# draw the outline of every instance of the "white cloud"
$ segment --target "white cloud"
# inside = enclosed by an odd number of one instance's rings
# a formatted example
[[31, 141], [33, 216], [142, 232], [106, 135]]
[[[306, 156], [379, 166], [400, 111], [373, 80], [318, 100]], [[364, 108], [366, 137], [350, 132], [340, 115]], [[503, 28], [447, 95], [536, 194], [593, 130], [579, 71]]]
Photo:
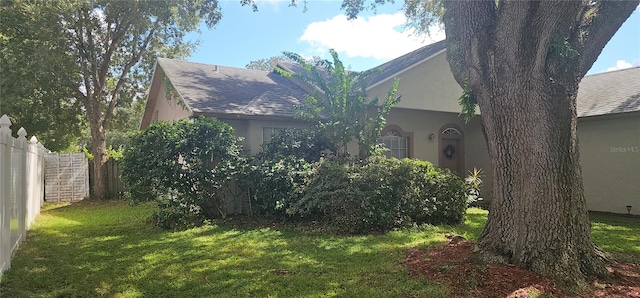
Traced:
[[640, 59], [636, 59], [630, 63], [624, 60], [617, 60], [615, 66], [607, 68], [606, 71], [611, 71], [628, 68], [640, 66]]
[[349, 57], [357, 57], [381, 59], [392, 59], [430, 43], [444, 39], [444, 30], [434, 27], [430, 36], [416, 36], [413, 29], [404, 30], [403, 26], [406, 22], [405, 16], [401, 13], [394, 14], [382, 14], [348, 21], [346, 16], [341, 14], [324, 21], [314, 22], [308, 25], [299, 40], [310, 43], [313, 49], [314, 55], [322, 55], [332, 48], [340, 53], [344, 53]]

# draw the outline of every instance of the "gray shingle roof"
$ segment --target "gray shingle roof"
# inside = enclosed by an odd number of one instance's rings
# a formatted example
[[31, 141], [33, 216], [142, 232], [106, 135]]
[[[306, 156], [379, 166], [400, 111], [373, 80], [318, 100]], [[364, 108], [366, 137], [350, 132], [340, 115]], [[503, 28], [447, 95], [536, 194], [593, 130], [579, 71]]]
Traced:
[[372, 69], [380, 68], [381, 72], [375, 73], [368, 78], [367, 81], [368, 85], [371, 86], [393, 76], [394, 75], [424, 60], [445, 49], [446, 49], [446, 39], [438, 42], [427, 45], [394, 59]]
[[300, 105], [304, 97], [304, 91], [289, 80], [273, 72], [227, 67], [162, 58], [158, 58], [158, 63], [172, 84], [185, 101], [188, 106], [194, 113], [215, 114], [252, 115], [291, 117], [295, 114], [294, 105]]
[[629, 112], [640, 111], [640, 67], [624, 69], [597, 74], [584, 77], [580, 83], [577, 98], [577, 113], [578, 117], [582, 117]]
[[[291, 80], [273, 72], [211, 65], [163, 58], [159, 58], [157, 62], [193, 113], [272, 116], [283, 117], [292, 117], [295, 113], [294, 105], [301, 105], [305, 92]], [[640, 111], [640, 67], [630, 68], [587, 76], [581, 81], [577, 99], [577, 117], [582, 117]], [[426, 46], [392, 60], [379, 66], [382, 71], [369, 77], [370, 86], [386, 79], [445, 49], [445, 40]], [[292, 64], [284, 64], [292, 71], [299, 71], [299, 66]]]

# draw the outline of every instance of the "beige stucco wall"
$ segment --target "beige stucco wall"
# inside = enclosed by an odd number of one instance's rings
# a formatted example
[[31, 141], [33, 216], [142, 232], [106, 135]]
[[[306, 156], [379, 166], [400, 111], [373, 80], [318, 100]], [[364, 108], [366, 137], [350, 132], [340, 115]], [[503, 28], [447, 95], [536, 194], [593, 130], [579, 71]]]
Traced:
[[[450, 113], [415, 110], [411, 109], [393, 108], [387, 119], [387, 125], [395, 125], [401, 128], [405, 133], [412, 133], [413, 153], [412, 157], [430, 162], [437, 166], [439, 165], [439, 130], [447, 124], [454, 124], [461, 128], [464, 140], [465, 166], [466, 171], [472, 170], [475, 167], [483, 170], [485, 177], [485, 185], [484, 190], [488, 197], [488, 191], [491, 185], [490, 176], [490, 164], [486, 142], [482, 133], [479, 116], [473, 119], [467, 124], [464, 120], [458, 113]], [[429, 140], [430, 133], [434, 135], [433, 140]]]
[[245, 139], [244, 145], [247, 152], [251, 155], [255, 155], [260, 151], [263, 139], [263, 127], [280, 128], [303, 128], [309, 126], [306, 124], [292, 119], [290, 120], [256, 120], [252, 119], [247, 121], [245, 133], [241, 135], [239, 130], [236, 134], [243, 136]]
[[149, 125], [154, 122], [169, 121], [173, 121], [186, 118], [192, 116], [192, 112], [186, 108], [181, 99], [176, 99], [168, 100], [165, 88], [165, 84], [163, 79], [164, 75], [160, 69], [157, 69], [149, 92], [147, 108], [145, 108], [145, 112], [141, 126], [141, 130], [145, 128]]
[[[490, 162], [486, 142], [483, 135], [479, 116], [477, 116], [468, 123], [459, 115], [461, 108], [457, 100], [462, 93], [462, 89], [453, 77], [446, 59], [446, 53], [443, 52], [395, 76], [399, 79], [397, 96], [402, 96], [401, 100], [391, 112], [387, 121], [389, 125], [397, 125], [405, 131], [413, 133], [413, 157], [431, 162], [435, 165], [439, 166], [439, 129], [446, 124], [455, 124], [463, 130], [465, 150], [465, 167], [467, 171], [471, 170], [475, 167], [483, 171], [484, 178], [483, 194], [490, 199], [491, 180]], [[384, 99], [395, 81], [391, 77], [390, 79], [372, 87], [368, 91], [368, 96]], [[429, 134], [434, 134], [434, 140], [428, 140]]]
[[[400, 108], [450, 112], [457, 113], [461, 110], [457, 100], [463, 91], [453, 77], [446, 59], [446, 55], [444, 52], [431, 58], [423, 63], [397, 75], [399, 82], [397, 95], [401, 95], [402, 99], [396, 106]], [[384, 99], [390, 89], [393, 85], [395, 79], [391, 78], [378, 85], [371, 86], [368, 92], [368, 96]]]
[[603, 116], [584, 118], [580, 118], [578, 124], [578, 132], [585, 196], [589, 210], [619, 213], [627, 213], [626, 206], [632, 205], [631, 214], [640, 215], [640, 112], [614, 116]]

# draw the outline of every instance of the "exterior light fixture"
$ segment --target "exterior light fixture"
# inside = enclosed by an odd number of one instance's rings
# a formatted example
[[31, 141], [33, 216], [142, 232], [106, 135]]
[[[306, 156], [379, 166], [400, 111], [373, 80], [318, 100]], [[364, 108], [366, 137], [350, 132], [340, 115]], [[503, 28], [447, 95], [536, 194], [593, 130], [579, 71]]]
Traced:
[[428, 135], [428, 140], [431, 141], [435, 138], [435, 135], [432, 133]]
[[626, 208], [628, 212], [629, 216], [630, 214], [630, 210], [631, 212], [632, 206], [631, 205], [627, 205]]

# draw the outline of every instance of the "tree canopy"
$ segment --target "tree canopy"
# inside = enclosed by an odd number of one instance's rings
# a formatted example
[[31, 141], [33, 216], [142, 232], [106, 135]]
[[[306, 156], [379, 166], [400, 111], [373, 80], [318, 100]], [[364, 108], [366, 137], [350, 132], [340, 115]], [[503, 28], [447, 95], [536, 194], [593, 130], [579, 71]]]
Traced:
[[64, 29], [59, 20], [59, 14], [64, 4], [58, 3], [45, 4], [40, 2], [12, 1], [0, 1], [0, 8], [0, 100], [0, 114], [8, 114], [13, 123], [12, 129], [15, 131], [23, 126], [29, 134], [34, 135], [49, 149], [55, 151], [69, 150], [79, 137], [86, 122], [80, 117], [82, 104], [73, 97], [73, 90], [79, 79], [73, 55], [69, 52], [70, 44], [68, 39], [63, 35]]
[[[53, 129], [57, 125], [66, 125], [84, 122], [88, 125], [92, 140], [90, 148], [95, 159], [93, 195], [100, 198], [105, 195], [102, 177], [102, 166], [106, 160], [106, 134], [110, 129], [118, 107], [131, 105], [135, 100], [143, 97], [150, 79], [155, 58], [159, 56], [173, 58], [187, 56], [196, 44], [184, 40], [185, 34], [197, 30], [202, 21], [212, 28], [222, 16], [217, 0], [152, 0], [130, 1], [94, 0], [52, 1], [44, 2], [38, 1], [28, 2], [16, 1], [2, 1], [3, 21], [2, 25], [3, 61], [8, 61], [7, 68], [18, 76], [2, 76], [2, 89], [10, 91], [14, 104], [8, 106], [22, 118], [31, 123], [45, 122]], [[38, 119], [28, 119], [19, 114], [18, 109], [28, 110], [35, 118], [39, 112], [27, 105], [39, 97], [48, 109], [42, 112], [56, 114], [43, 116]], [[82, 121], [69, 121], [78, 115], [82, 115]]]

